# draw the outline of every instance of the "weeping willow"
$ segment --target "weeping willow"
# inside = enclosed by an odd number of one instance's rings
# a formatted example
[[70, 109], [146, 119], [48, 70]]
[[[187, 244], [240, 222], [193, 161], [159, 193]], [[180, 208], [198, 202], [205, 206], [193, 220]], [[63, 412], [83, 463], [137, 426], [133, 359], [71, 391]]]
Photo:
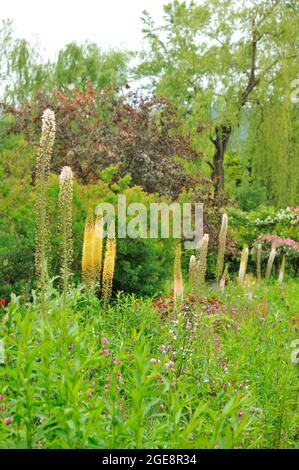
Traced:
[[281, 86], [277, 85], [277, 89], [269, 96], [264, 101], [259, 107], [252, 111], [250, 119], [250, 129], [248, 135], [248, 143], [246, 151], [250, 154], [251, 166], [251, 180], [265, 191], [264, 197], [266, 202], [282, 207], [289, 205], [296, 204], [299, 196], [299, 174], [298, 170], [299, 164], [299, 122], [295, 107], [290, 98], [290, 90], [285, 85], [291, 81], [288, 77], [288, 81]]

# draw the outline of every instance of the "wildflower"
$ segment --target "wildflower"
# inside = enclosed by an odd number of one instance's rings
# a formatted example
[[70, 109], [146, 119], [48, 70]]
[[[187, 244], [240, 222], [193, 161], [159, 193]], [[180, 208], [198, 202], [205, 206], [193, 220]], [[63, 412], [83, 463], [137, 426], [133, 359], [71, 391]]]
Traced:
[[151, 364], [159, 364], [160, 362], [160, 360], [159, 359], [151, 358], [150, 361]]
[[108, 349], [103, 349], [101, 352], [101, 354], [105, 355], [109, 355], [110, 353]]
[[169, 369], [173, 368], [175, 364], [174, 361], [171, 360], [167, 362], [166, 361], [165, 366], [168, 370]]
[[110, 383], [109, 385], [108, 383], [104, 385], [104, 389], [107, 390], [110, 388]]
[[0, 395], [0, 401], [4, 401], [5, 398], [4, 397], [1, 393]]
[[165, 408], [165, 404], [161, 403], [159, 406], [160, 409], [164, 410]]
[[123, 379], [123, 378], [122, 374], [118, 371], [116, 378], [118, 381], [122, 381]]
[[244, 415], [245, 415], [245, 411], [242, 410], [238, 412], [238, 416], [241, 417]]
[[106, 337], [102, 337], [104, 338], [101, 338], [101, 343], [105, 345], [108, 343], [108, 339]]
[[114, 356], [112, 360], [115, 366], [116, 365], [120, 365], [120, 367], [123, 363], [124, 362], [120, 361], [115, 357]]
[[5, 424], [9, 424], [13, 422], [13, 418], [11, 417], [6, 417], [8, 418], [4, 418], [4, 422]]

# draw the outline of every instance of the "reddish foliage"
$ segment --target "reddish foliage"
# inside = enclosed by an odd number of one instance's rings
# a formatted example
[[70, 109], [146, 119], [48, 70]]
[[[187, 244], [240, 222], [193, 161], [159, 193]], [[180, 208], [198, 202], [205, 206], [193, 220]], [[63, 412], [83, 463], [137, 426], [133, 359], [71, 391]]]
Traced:
[[186, 175], [181, 165], [174, 160], [175, 155], [190, 160], [197, 158], [201, 155], [192, 148], [191, 139], [182, 135], [179, 129], [179, 121], [176, 110], [162, 97], [141, 98], [132, 92], [125, 97], [116, 96], [112, 89], [107, 88], [100, 94], [96, 94], [91, 86], [86, 91], [80, 92], [74, 90], [64, 93], [54, 89], [50, 95], [40, 91], [36, 100], [26, 104], [16, 112], [17, 120], [17, 128], [25, 133], [28, 139], [32, 139], [32, 135], [38, 136], [40, 129], [40, 117], [44, 109], [48, 107], [54, 110], [56, 115], [57, 129], [55, 148], [52, 165], [54, 171], [58, 173], [63, 165], [70, 165], [84, 184], [96, 182], [102, 170], [110, 164], [119, 165], [119, 176], [128, 173], [132, 176], [132, 184], [141, 185], [148, 192], [155, 192], [176, 197], [183, 186], [187, 189], [194, 186], [195, 182], [202, 179]]

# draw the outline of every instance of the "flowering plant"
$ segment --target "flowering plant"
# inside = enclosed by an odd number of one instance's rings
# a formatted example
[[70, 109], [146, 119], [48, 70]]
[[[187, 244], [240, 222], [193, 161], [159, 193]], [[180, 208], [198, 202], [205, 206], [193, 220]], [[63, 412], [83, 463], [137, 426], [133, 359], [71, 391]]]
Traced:
[[276, 214], [268, 216], [264, 219], [257, 218], [254, 223], [259, 226], [268, 225], [272, 225], [280, 222], [282, 223], [286, 223], [292, 225], [297, 225], [299, 222], [299, 206], [294, 206], [296, 207], [288, 207], [284, 209], [280, 209]]
[[289, 256], [299, 256], [299, 243], [291, 238], [286, 238], [275, 235], [267, 234], [269, 235], [263, 235], [254, 240], [253, 245], [253, 250], [256, 250], [258, 245], [261, 244], [262, 248], [262, 252], [269, 254], [272, 248], [275, 248], [277, 252], [285, 254]]

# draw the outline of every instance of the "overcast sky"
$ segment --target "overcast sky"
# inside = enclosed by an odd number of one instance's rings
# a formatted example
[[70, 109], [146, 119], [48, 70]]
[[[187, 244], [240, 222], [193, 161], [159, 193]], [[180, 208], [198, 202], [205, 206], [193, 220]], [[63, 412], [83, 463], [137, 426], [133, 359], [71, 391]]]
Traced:
[[142, 24], [140, 17], [143, 10], [148, 10], [154, 18], [160, 23], [163, 15], [163, 5], [168, 0], [44, 0], [0, 0], [0, 21], [9, 18], [13, 19], [17, 36], [31, 40], [39, 39], [45, 54], [45, 58], [54, 58], [57, 51], [71, 41], [83, 42], [89, 40], [96, 42], [101, 48], [106, 49], [110, 47], [126, 47], [130, 49], [139, 49], [142, 41]]

